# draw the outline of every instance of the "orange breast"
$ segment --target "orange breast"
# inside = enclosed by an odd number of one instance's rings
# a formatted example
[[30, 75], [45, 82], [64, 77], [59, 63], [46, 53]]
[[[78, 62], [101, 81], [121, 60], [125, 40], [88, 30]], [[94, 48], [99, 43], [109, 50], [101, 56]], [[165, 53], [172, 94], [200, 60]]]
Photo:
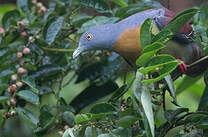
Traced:
[[124, 58], [130, 63], [133, 65], [135, 65], [136, 60], [142, 53], [142, 48], [140, 42], [140, 27], [135, 27], [137, 28], [133, 28], [125, 30], [119, 37], [118, 39], [114, 45], [114, 51], [121, 55]]

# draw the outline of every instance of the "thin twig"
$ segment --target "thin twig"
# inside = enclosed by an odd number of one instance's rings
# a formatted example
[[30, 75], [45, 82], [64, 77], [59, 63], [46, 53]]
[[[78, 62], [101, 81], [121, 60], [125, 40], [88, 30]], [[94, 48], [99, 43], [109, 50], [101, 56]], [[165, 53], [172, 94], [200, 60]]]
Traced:
[[56, 52], [74, 52], [76, 50], [74, 49], [62, 49], [56, 48], [52, 48], [40, 47], [44, 50]]

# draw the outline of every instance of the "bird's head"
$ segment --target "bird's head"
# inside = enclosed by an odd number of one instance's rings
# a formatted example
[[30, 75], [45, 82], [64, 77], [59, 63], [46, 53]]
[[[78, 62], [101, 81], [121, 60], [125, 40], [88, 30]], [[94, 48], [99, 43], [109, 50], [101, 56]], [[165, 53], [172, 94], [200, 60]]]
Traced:
[[80, 38], [79, 44], [77, 49], [75, 50], [73, 54], [73, 58], [75, 58], [81, 53], [85, 51], [94, 50], [110, 50], [110, 52], [113, 48], [113, 42], [114, 44], [116, 37], [117, 39], [116, 34], [114, 24], [106, 24], [104, 25], [92, 27], [84, 33], [82, 35]]

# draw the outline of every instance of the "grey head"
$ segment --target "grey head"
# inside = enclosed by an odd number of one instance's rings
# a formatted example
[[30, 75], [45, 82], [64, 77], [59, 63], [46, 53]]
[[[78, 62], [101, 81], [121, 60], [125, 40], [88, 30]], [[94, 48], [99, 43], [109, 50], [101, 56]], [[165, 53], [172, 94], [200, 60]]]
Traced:
[[107, 50], [112, 51], [113, 49], [113, 45], [115, 42], [117, 38], [116, 27], [115, 29], [116, 25], [114, 24], [106, 24], [104, 25], [96, 26], [92, 27], [83, 34], [82, 35], [80, 38], [79, 44], [77, 49], [75, 50], [73, 54], [73, 58], [75, 58], [81, 53], [85, 51], [94, 50]]

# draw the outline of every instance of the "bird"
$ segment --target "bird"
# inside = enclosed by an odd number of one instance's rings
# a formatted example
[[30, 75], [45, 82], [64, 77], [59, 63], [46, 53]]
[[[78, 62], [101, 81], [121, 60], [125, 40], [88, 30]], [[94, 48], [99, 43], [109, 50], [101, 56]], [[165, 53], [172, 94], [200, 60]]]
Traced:
[[[78, 47], [73, 54], [73, 58], [76, 58], [80, 53], [91, 50], [106, 50], [118, 53], [121, 56], [132, 66], [136, 66], [136, 61], [142, 54], [142, 48], [140, 40], [140, 33], [141, 27], [144, 21], [149, 18], [155, 23], [154, 27], [160, 31], [177, 15], [175, 13], [165, 8], [158, 8], [156, 9], [151, 9], [140, 12], [132, 15], [116, 23], [112, 24], [106, 24], [92, 27], [81, 35]], [[185, 73], [189, 76], [197, 76], [203, 72], [206, 68], [198, 67], [194, 66], [194, 73], [187, 69], [186, 65], [189, 65], [200, 59], [205, 56], [202, 50], [198, 44], [193, 41], [195, 34], [193, 29], [189, 23], [186, 23], [180, 30], [177, 34], [173, 36], [171, 40], [169, 40], [165, 47], [158, 53], [163, 54], [169, 54], [176, 58], [179, 61], [184, 63], [178, 67], [181, 71], [181, 73]]]

